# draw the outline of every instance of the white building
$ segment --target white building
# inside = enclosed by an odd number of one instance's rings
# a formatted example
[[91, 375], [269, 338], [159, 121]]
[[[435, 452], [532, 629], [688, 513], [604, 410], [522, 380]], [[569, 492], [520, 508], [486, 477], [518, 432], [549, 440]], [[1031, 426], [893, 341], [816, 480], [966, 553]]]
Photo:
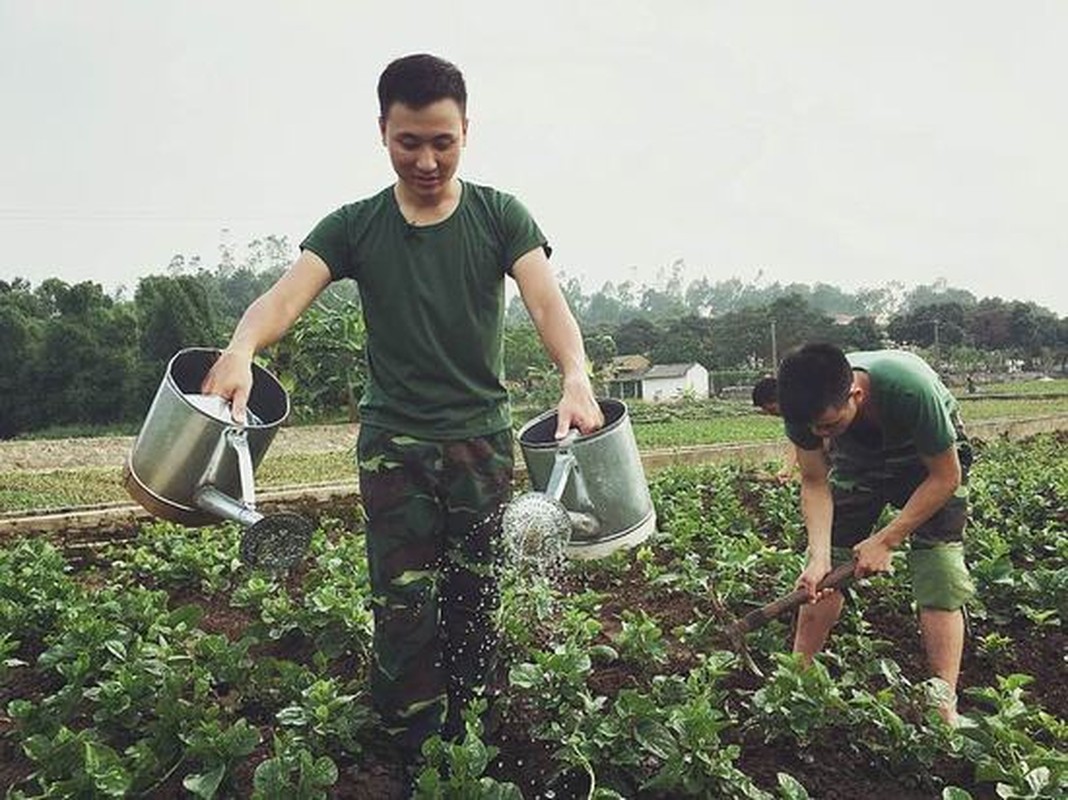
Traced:
[[697, 362], [690, 363], [660, 364], [652, 366], [641, 376], [642, 394], [643, 399], [653, 402], [661, 402], [681, 399], [685, 396], [706, 400], [709, 396], [709, 378], [707, 369]]

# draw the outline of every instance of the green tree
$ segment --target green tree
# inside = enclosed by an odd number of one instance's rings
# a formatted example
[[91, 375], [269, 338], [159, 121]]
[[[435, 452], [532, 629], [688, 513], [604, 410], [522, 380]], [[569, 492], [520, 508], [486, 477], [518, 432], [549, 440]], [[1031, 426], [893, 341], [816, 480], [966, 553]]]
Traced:
[[128, 305], [115, 303], [97, 283], [84, 282], [71, 286], [54, 279], [42, 283], [41, 294], [46, 298], [50, 312], [42, 327], [40, 344], [32, 368], [31, 384], [34, 392], [35, 427], [77, 423], [103, 424], [118, 422], [134, 414], [139, 407], [137, 356], [137, 319]]
[[663, 333], [650, 353], [652, 363], [683, 363], [696, 362], [706, 366], [712, 364], [714, 356], [713, 322], [709, 319], [696, 316], [688, 316], [667, 323]]
[[0, 438], [8, 438], [33, 427], [36, 404], [32, 401], [36, 395], [32, 381], [32, 372], [41, 338], [42, 320], [34, 312], [37, 302], [30, 292], [28, 283], [17, 279], [11, 283], [0, 281]]
[[153, 275], [140, 279], [135, 295], [135, 303], [141, 326], [141, 350], [147, 361], [156, 366], [167, 361], [179, 350], [186, 347], [213, 345], [220, 340], [219, 327], [205, 287], [196, 277], [184, 275], [174, 277]]
[[534, 372], [550, 371], [555, 367], [545, 350], [533, 324], [524, 325], [508, 326], [505, 331], [504, 355], [506, 379], [526, 385]]
[[846, 350], [873, 350], [882, 348], [885, 344], [882, 332], [874, 319], [869, 316], [861, 316], [853, 319], [843, 326], [839, 326], [834, 339]]
[[622, 323], [615, 331], [613, 335], [617, 348], [618, 353], [622, 355], [637, 354], [645, 354], [651, 351], [660, 339], [661, 332], [657, 325], [648, 319], [636, 318]]
[[306, 416], [314, 416], [344, 407], [350, 420], [358, 419], [357, 406], [367, 380], [365, 353], [366, 332], [360, 304], [350, 297], [327, 291], [300, 317], [289, 334], [269, 355], [269, 368], [285, 378], [291, 391], [293, 404]]

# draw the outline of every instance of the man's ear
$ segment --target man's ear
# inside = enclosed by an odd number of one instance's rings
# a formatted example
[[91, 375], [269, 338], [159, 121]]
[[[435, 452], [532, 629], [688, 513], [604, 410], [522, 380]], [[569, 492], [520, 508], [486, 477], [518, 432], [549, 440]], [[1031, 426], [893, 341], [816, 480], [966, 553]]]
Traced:
[[465, 116], [462, 123], [462, 129], [463, 139], [461, 144], [465, 147], [466, 145], [466, 139], [468, 131], [468, 118]]
[[386, 134], [386, 122], [385, 118], [380, 116], [378, 119], [379, 128], [382, 141], [383, 145], [387, 145]]

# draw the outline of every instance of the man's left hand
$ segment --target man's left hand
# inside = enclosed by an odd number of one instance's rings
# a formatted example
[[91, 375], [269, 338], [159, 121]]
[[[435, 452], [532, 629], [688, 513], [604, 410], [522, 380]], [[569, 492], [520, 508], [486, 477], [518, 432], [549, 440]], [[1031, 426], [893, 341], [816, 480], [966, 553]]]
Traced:
[[886, 538], [877, 533], [854, 545], [853, 551], [857, 577], [862, 578], [873, 574], [892, 571], [892, 559], [893, 547]]
[[583, 434], [589, 434], [601, 428], [604, 424], [604, 417], [588, 379], [570, 384], [565, 382], [563, 394], [557, 408], [558, 423], [555, 437], [561, 440], [572, 428], [576, 428]]

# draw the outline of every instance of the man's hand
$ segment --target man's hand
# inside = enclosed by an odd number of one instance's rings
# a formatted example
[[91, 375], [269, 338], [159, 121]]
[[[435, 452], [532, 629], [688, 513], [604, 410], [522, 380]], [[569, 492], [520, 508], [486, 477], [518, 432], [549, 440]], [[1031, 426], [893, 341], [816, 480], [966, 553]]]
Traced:
[[795, 584], [795, 588], [806, 590], [809, 596], [808, 603], [816, 603], [828, 596], [836, 590], [832, 588], [818, 589], [819, 583], [831, 570], [831, 563], [829, 558], [810, 558], [804, 570], [799, 577]]
[[853, 547], [857, 578], [862, 578], [873, 574], [892, 571], [892, 556], [894, 545], [881, 532], [871, 535]]
[[578, 428], [582, 434], [589, 434], [601, 428], [604, 424], [604, 416], [597, 402], [588, 379], [584, 376], [579, 380], [565, 381], [562, 396], [557, 408], [558, 423], [554, 438], [561, 439], [573, 428]]
[[201, 384], [201, 393], [220, 396], [231, 402], [231, 415], [236, 423], [245, 424], [247, 417], [247, 403], [253, 382], [251, 363], [251, 357], [231, 350], [224, 350]]

